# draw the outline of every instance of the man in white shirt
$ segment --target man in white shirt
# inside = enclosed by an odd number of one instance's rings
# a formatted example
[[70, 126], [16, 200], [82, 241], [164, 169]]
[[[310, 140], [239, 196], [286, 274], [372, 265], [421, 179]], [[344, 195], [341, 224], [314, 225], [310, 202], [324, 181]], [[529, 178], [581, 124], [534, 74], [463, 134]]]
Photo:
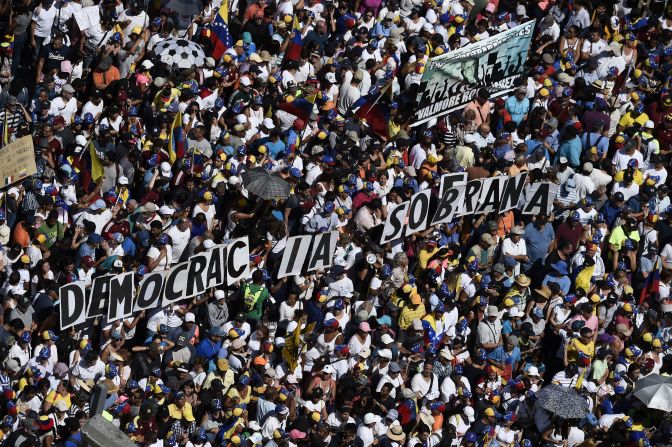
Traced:
[[414, 375], [411, 382], [411, 388], [415, 394], [416, 398], [420, 400], [424, 398], [431, 400], [438, 398], [440, 396], [439, 389], [439, 379], [433, 371], [434, 367], [433, 363], [425, 362], [422, 371]]
[[[618, 69], [618, 73], [623, 73], [626, 68], [626, 62], [622, 55], [621, 45], [617, 42], [612, 42], [605, 49], [612, 54], [608, 57], [602, 57], [599, 61], [597, 73], [600, 78], [604, 79], [608, 77], [608, 72], [611, 67], [615, 67]], [[599, 41], [603, 43], [603, 40]]]
[[117, 21], [122, 27], [122, 32], [124, 40], [123, 43], [125, 44], [130, 41], [130, 37], [132, 29], [137, 26], [146, 29], [149, 25], [149, 17], [142, 7], [142, 2], [139, 0], [131, 0], [129, 4], [129, 8], [123, 11], [119, 16]]
[[589, 38], [585, 40], [581, 49], [581, 57], [585, 60], [598, 55], [607, 49], [607, 43], [601, 37], [601, 30], [592, 30]]
[[182, 217], [177, 224], [170, 227], [166, 233], [172, 238], [172, 251], [173, 263], [178, 263], [189, 242], [191, 235], [191, 222], [187, 217]]
[[550, 36], [551, 41], [555, 42], [559, 40], [561, 30], [559, 26], [556, 22], [553, 15], [548, 14], [540, 24], [540, 36]]
[[84, 359], [80, 360], [78, 364], [73, 367], [70, 376], [70, 380], [73, 386], [77, 389], [79, 389], [79, 384], [77, 379], [81, 379], [85, 381], [90, 379], [94, 381], [104, 377], [105, 373], [105, 365], [99, 358], [95, 350], [90, 350], [85, 354]]
[[507, 238], [502, 242], [502, 256], [511, 256], [518, 262], [514, 270], [515, 275], [520, 274], [520, 262], [528, 262], [526, 244], [525, 240], [521, 237], [524, 235], [524, 229], [521, 227], [514, 227]]
[[[359, 84], [363, 81], [364, 75], [362, 70], [357, 70], [354, 74], [346, 73], [344, 81], [339, 93], [338, 110], [341, 115], [345, 115], [353, 104], [361, 97], [361, 93], [359, 89]], [[351, 80], [346, 79], [351, 76]]]
[[42, 0], [41, 4], [34, 10], [31, 23], [29, 27], [31, 42], [35, 50], [35, 57], [39, 54], [42, 45], [46, 38], [50, 36], [53, 24], [59, 10], [54, 5], [52, 0]]
[[75, 90], [71, 84], [65, 84], [62, 88], [61, 95], [56, 97], [52, 100], [49, 114], [53, 116], [61, 116], [65, 120], [66, 126], [72, 123], [78, 107], [76, 98], [74, 96]]

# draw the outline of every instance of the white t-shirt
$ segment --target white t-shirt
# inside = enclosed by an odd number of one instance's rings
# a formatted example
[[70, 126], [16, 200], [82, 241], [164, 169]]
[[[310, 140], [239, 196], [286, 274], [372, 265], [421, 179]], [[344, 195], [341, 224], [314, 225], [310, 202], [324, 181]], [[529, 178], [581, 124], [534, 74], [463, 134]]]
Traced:
[[60, 95], [52, 100], [50, 111], [50, 115], [55, 116], [60, 116], [64, 118], [66, 125], [71, 124], [77, 111], [77, 101], [74, 96], [66, 103], [64, 99]]
[[177, 263], [181, 257], [190, 240], [191, 232], [190, 228], [185, 231], [179, 230], [178, 225], [173, 225], [175, 226], [170, 227], [166, 233], [171, 237], [172, 241], [172, 253], [173, 263]]
[[[172, 248], [169, 246], [167, 246], [167, 253], [165, 257], [164, 256], [154, 270], [160, 271], [161, 270], [167, 270], [172, 263]], [[147, 254], [148, 258], [155, 260], [160, 256], [160, 250], [156, 246], [152, 246], [149, 250]]]
[[45, 10], [42, 6], [38, 6], [34, 11], [32, 16], [32, 20], [36, 23], [34, 34], [37, 37], [45, 38], [49, 36], [51, 32], [54, 20], [55, 20], [58, 11], [55, 5], [52, 4], [50, 8]]
[[149, 24], [149, 18], [147, 14], [142, 10], [139, 15], [133, 15], [127, 14], [128, 10], [124, 10], [120, 15], [117, 22], [123, 23], [130, 19], [129, 25], [122, 30], [122, 32], [124, 39], [124, 44], [130, 40], [130, 35], [132, 30], [135, 26], [139, 26], [143, 28], [147, 28]]

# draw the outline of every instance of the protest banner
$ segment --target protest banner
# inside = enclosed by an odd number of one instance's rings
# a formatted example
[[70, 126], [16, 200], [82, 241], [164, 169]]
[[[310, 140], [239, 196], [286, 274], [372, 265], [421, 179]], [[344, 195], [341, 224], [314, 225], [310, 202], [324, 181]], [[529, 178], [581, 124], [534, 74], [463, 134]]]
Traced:
[[398, 239], [402, 236], [408, 210], [409, 206], [409, 202], [404, 202], [397, 205], [391, 205], [388, 211], [388, 217], [384, 224], [383, 233], [382, 232], [380, 243], [383, 245], [390, 241]]
[[548, 182], [538, 182], [530, 185], [529, 191], [526, 194], [526, 199], [522, 211], [522, 215], [535, 215], [544, 214], [549, 215], [553, 210], [553, 202], [560, 185]]
[[84, 31], [90, 28], [95, 27], [100, 23], [100, 10], [98, 6], [91, 6], [82, 8], [73, 12], [74, 19], [80, 31]]
[[136, 289], [136, 272], [126, 272], [119, 275], [106, 275], [95, 278], [88, 290], [81, 281], [68, 284], [59, 289], [60, 304], [59, 305], [61, 330], [82, 323], [87, 319], [105, 316], [109, 322], [129, 317], [135, 312], [171, 303], [204, 293], [208, 288], [231, 284], [250, 278], [249, 259], [249, 241], [246, 236], [235, 240], [227, 245], [217, 245], [209, 251], [196, 254], [186, 261], [175, 265], [168, 271], [156, 271], [145, 274]]
[[309, 260], [307, 270], [308, 272], [316, 270], [328, 268], [332, 265], [334, 253], [338, 239], [338, 231], [331, 231], [333, 232], [324, 233], [313, 236], [311, 247], [308, 259]]
[[84, 311], [86, 306], [86, 290], [84, 281], [76, 281], [63, 286], [59, 290], [59, 303], [60, 310], [59, 314], [60, 320], [60, 326], [62, 330], [78, 324], [82, 323], [87, 319]]
[[413, 195], [409, 201], [390, 207], [386, 221], [382, 225], [380, 245], [424, 230], [430, 226], [450, 222], [456, 217], [476, 214], [503, 213], [518, 206], [523, 201], [523, 214], [548, 214], [551, 210], [558, 185], [548, 182], [535, 183], [524, 195], [528, 173], [524, 172], [514, 177], [500, 176], [466, 181], [466, 173], [444, 174], [440, 180], [441, 195], [438, 200], [438, 206], [433, 204], [430, 190], [423, 190]]
[[306, 254], [308, 251], [313, 237], [309, 235], [304, 235], [302, 236], [295, 236], [288, 238], [281, 262], [278, 274], [278, 278], [297, 275], [301, 273], [305, 260]]
[[407, 236], [417, 232], [422, 231], [427, 228], [427, 224], [430, 206], [430, 190], [423, 190], [413, 195], [410, 201], [408, 216], [408, 222], [405, 234]]
[[0, 181], [3, 182], [1, 186], [8, 186], [36, 173], [37, 171], [33, 141], [31, 136], [24, 136], [7, 145], [0, 150]]
[[114, 276], [110, 279], [108, 288], [109, 292], [108, 304], [107, 321], [111, 322], [132, 316], [133, 310], [133, 299], [135, 295], [135, 287], [134, 272], [128, 272]]
[[416, 115], [412, 126], [416, 126], [460, 108], [473, 100], [480, 88], [488, 89], [492, 97], [502, 96], [513, 90], [516, 85], [516, 81], [524, 75], [528, 53], [535, 26], [535, 21], [530, 21], [498, 34], [430, 59], [426, 65], [420, 85]]

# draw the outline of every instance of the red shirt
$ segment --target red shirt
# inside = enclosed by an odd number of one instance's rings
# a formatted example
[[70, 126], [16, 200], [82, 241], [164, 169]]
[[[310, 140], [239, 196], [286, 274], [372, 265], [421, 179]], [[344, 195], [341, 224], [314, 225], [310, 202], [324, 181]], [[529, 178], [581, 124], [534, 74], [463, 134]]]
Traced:
[[575, 250], [578, 246], [582, 232], [582, 227], [581, 223], [577, 223], [573, 230], [567, 223], [563, 222], [563, 223], [559, 225], [556, 231], [556, 239], [559, 241], [564, 239], [568, 241], [572, 244]]

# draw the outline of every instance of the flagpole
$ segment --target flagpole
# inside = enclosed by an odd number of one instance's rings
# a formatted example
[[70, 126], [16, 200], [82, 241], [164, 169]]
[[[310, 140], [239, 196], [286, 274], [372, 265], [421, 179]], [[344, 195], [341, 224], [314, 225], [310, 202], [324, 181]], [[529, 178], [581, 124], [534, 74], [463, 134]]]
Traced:
[[387, 86], [384, 86], [379, 95], [374, 102], [368, 109], [362, 118], [363, 119], [367, 118], [366, 117], [372, 109], [378, 102], [382, 97], [385, 92], [391, 85], [393, 81], [391, 80], [385, 85]]

